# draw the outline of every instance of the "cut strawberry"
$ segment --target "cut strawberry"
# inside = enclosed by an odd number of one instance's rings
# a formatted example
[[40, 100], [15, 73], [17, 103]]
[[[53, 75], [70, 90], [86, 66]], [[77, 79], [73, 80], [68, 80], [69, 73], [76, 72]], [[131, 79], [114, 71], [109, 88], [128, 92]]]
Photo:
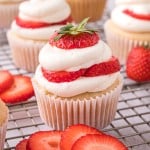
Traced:
[[133, 10], [125, 9], [123, 12], [128, 15], [134, 18], [140, 19], [143, 20], [150, 20], [150, 14], [147, 15], [143, 14], [138, 14], [132, 11]]
[[28, 139], [23, 139], [25, 140], [20, 141], [16, 146], [15, 150], [26, 150], [26, 146], [28, 141]]
[[14, 103], [21, 102], [26, 100], [32, 96], [34, 95], [34, 93], [30, 77], [18, 75], [15, 75], [14, 77], [14, 81], [10, 88], [9, 88], [2, 93], [1, 92], [0, 97], [4, 102], [9, 103]]
[[105, 75], [109, 74], [114, 73], [120, 70], [120, 64], [117, 58], [113, 57], [109, 60], [109, 61], [98, 64], [96, 64], [87, 69], [84, 75], [84, 76], [89, 77], [104, 75]]
[[126, 146], [117, 139], [114, 137], [107, 135], [92, 134], [88, 134], [84, 136], [83, 136], [80, 138], [75, 142], [70, 150], [128, 150]]
[[86, 69], [82, 69], [78, 71], [70, 72], [62, 71], [56, 72], [52, 72], [47, 70], [43, 68], [42, 67], [42, 72], [44, 77], [49, 81], [52, 82], [58, 82], [56, 83], [65, 82], [69, 82], [74, 80], [78, 78], [84, 74], [85, 70]]
[[16, 24], [24, 28], [38, 28], [50, 26], [55, 25], [64, 25], [69, 22], [72, 22], [72, 19], [70, 15], [68, 18], [62, 21], [55, 23], [50, 23], [40, 22], [30, 21], [24, 20], [18, 17], [16, 17]]
[[13, 83], [14, 80], [12, 75], [11, 74], [11, 73], [6, 70], [0, 70], [0, 93], [4, 91], [10, 87]]
[[64, 130], [64, 132], [62, 134], [60, 145], [61, 149], [64, 150], [71, 150], [71, 148], [75, 141], [81, 137], [81, 136], [85, 136], [87, 134], [101, 134], [99, 135], [103, 134], [103, 133], [94, 128], [90, 127], [86, 125], [78, 124], [80, 125], [75, 125], [71, 126]]
[[65, 49], [67, 50], [71, 50], [75, 48], [82, 48], [89, 47], [94, 45], [98, 42], [99, 38], [98, 34], [96, 33], [88, 33], [84, 32], [76, 35], [66, 34], [62, 36], [59, 40], [55, 40], [55, 38], [59, 35], [57, 34], [53, 34], [55, 35], [51, 37], [49, 43], [50, 41], [50, 44], [59, 48]]
[[62, 131], [41, 131], [37, 132], [31, 135], [27, 144], [27, 150], [60, 150], [60, 142]]

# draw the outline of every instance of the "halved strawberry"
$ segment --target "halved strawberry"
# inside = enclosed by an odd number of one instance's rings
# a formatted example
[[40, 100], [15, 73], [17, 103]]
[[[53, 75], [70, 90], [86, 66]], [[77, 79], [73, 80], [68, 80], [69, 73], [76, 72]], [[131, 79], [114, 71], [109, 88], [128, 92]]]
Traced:
[[64, 25], [68, 22], [72, 22], [72, 19], [70, 15], [67, 19], [61, 21], [56, 23], [52, 23], [40, 22], [32, 21], [24, 20], [18, 17], [16, 17], [16, 24], [24, 28], [38, 28], [50, 26], [55, 25]]
[[70, 150], [128, 150], [126, 146], [117, 139], [116, 138], [109, 135], [105, 135], [93, 134], [88, 134], [86, 135], [81, 137], [75, 142]]
[[26, 146], [28, 141], [28, 139], [24, 139], [18, 143], [15, 148], [15, 150], [26, 150]]
[[132, 11], [133, 10], [125, 9], [123, 12], [128, 15], [134, 18], [140, 19], [143, 20], [150, 20], [150, 14], [147, 15], [143, 14], [138, 14]]
[[13, 76], [9, 71], [5, 70], [0, 70], [0, 93], [4, 91], [10, 87], [13, 83], [14, 79], [13, 80]]
[[1, 94], [0, 92], [0, 97], [4, 102], [9, 103], [15, 103], [24, 101], [33, 96], [34, 94], [33, 88], [30, 77], [19, 75], [15, 75], [14, 77], [14, 81], [10, 88], [9, 88], [3, 92]]
[[120, 64], [117, 58], [113, 57], [108, 61], [104, 62], [103, 62], [99, 64], [96, 64], [85, 70], [87, 71], [85, 72], [84, 76], [89, 77], [104, 75], [105, 75], [109, 74], [114, 73], [120, 70], [121, 66], [120, 68]]
[[27, 150], [60, 150], [60, 142], [62, 131], [40, 131], [38, 132], [37, 132], [31, 135], [29, 138], [27, 145]]
[[43, 68], [42, 67], [42, 71], [43, 75], [48, 81], [60, 83], [61, 82], [69, 82], [74, 80], [78, 78], [84, 74], [85, 70], [86, 69], [82, 69], [78, 71], [70, 72], [62, 71], [56, 72], [52, 72], [47, 70]]
[[62, 150], [71, 150], [71, 148], [75, 141], [81, 137], [81, 136], [85, 136], [87, 134], [101, 134], [99, 135], [103, 134], [103, 133], [94, 128], [91, 127], [86, 125], [80, 124], [76, 125], [74, 125], [67, 128], [66, 128], [62, 134], [61, 139], [60, 146]]

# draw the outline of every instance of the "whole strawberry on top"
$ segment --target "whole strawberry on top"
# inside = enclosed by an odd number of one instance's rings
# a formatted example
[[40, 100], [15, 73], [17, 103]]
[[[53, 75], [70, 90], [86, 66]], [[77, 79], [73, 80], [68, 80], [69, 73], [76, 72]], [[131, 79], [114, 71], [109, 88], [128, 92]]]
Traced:
[[129, 54], [127, 61], [127, 66], [126, 70], [128, 77], [138, 82], [150, 81], [150, 46], [146, 45], [147, 46], [142, 46], [134, 48], [133, 48]]

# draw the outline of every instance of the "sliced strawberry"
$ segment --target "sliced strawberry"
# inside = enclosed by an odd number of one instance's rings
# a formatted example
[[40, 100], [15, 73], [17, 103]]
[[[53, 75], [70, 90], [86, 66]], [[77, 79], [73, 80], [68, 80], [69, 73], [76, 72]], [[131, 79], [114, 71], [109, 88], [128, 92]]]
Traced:
[[94, 134], [88, 134], [86, 135], [81, 137], [75, 142], [70, 150], [128, 150], [126, 146], [117, 139], [116, 138], [109, 135], [106, 135], [102, 134], [104, 135]]
[[123, 12], [128, 15], [134, 18], [140, 19], [143, 20], [150, 20], [150, 14], [147, 15], [143, 14], [138, 14], [132, 11], [133, 10], [125, 9]]
[[26, 150], [26, 146], [28, 141], [28, 139], [25, 139], [21, 141], [16, 145], [15, 150]]
[[76, 35], [66, 34], [62, 36], [59, 40], [55, 40], [55, 38], [59, 35], [55, 33], [50, 39], [49, 43], [52, 45], [57, 47], [60, 48], [68, 50], [73, 50], [75, 48], [82, 48], [89, 47], [94, 45], [99, 41], [99, 37], [97, 33], [96, 32], [92, 33], [83, 32], [81, 33]]
[[9, 71], [5, 70], [0, 70], [0, 93], [4, 91], [10, 87], [13, 83], [14, 80], [13, 77]]
[[38, 28], [50, 26], [55, 25], [64, 25], [68, 22], [72, 22], [72, 19], [70, 15], [68, 18], [62, 21], [55, 23], [50, 23], [42, 22], [30, 21], [24, 20], [18, 17], [16, 17], [16, 21], [17, 25], [18, 25], [24, 28]]
[[81, 136], [85, 136], [87, 134], [101, 134], [99, 135], [103, 134], [103, 133], [94, 128], [90, 127], [86, 125], [78, 124], [80, 125], [75, 125], [71, 126], [64, 130], [64, 132], [62, 134], [61, 139], [60, 146], [62, 150], [71, 150], [71, 148], [75, 141], [81, 137]]
[[69, 82], [74, 80], [78, 78], [84, 74], [85, 70], [86, 69], [82, 69], [78, 71], [70, 72], [62, 71], [56, 72], [52, 72], [47, 70], [43, 68], [42, 67], [42, 72], [44, 77], [49, 81], [52, 82], [58, 82], [56, 83], [65, 82]]
[[15, 103], [24, 101], [33, 96], [34, 94], [33, 88], [30, 77], [18, 75], [15, 75], [14, 77], [14, 81], [10, 88], [9, 88], [2, 93], [1, 92], [0, 97], [4, 102], [9, 103]]
[[27, 144], [27, 150], [60, 150], [60, 142], [62, 131], [41, 131], [37, 132], [31, 135]]
[[111, 60], [98, 64], [96, 64], [87, 69], [84, 75], [84, 76], [89, 77], [104, 75], [105, 75], [109, 74], [114, 73], [120, 70], [120, 64], [117, 58], [113, 57], [110, 59]]

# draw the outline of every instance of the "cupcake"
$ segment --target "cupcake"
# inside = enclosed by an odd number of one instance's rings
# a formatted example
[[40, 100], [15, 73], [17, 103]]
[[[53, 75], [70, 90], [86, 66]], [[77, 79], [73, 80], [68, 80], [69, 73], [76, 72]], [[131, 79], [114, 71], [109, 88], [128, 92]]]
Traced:
[[39, 61], [40, 63], [36, 70], [35, 74], [32, 80], [33, 85], [39, 109], [40, 115], [44, 122], [54, 129], [65, 129], [67, 126], [80, 123], [89, 125], [98, 128], [103, 128], [107, 126], [114, 118], [116, 111], [118, 99], [122, 86], [122, 78], [120, 74], [120, 65], [118, 59], [112, 55], [111, 49], [101, 40], [96, 31], [87, 29], [86, 28], [87, 18], [77, 26], [68, 25], [62, 28], [52, 36], [50, 38], [49, 42], [44, 46], [40, 52], [39, 57]]
[[112, 11], [111, 15], [111, 19], [107, 20], [104, 26], [105, 33], [106, 35], [106, 39], [113, 52], [113, 54], [117, 56], [121, 62], [121, 63], [125, 63], [129, 52], [133, 47], [136, 47], [140, 45], [146, 45], [150, 43], [150, 3], [146, 3], [144, 4], [140, 4], [119, 6], [115, 8]]
[[13, 19], [17, 16], [18, 12], [18, 7], [21, 1], [24, 1], [22, 0], [0, 0], [0, 26], [1, 28], [5, 27], [6, 28], [10, 26], [12, 21], [13, 21]]
[[0, 101], [0, 150], [3, 150], [4, 149], [4, 145], [6, 133], [7, 124], [8, 118], [8, 109], [6, 105], [5, 106], [4, 101], [3, 103], [1, 99]]
[[78, 22], [82, 21], [84, 18], [89, 17], [90, 17], [90, 21], [96, 21], [100, 19], [102, 17], [104, 9], [106, 4], [106, 0], [67, 0], [67, 1], [69, 4], [71, 8], [72, 12], [72, 16], [75, 21]]
[[148, 0], [115, 0], [115, 4], [118, 5], [123, 5], [121, 4], [125, 5], [123, 4], [127, 5], [136, 4], [145, 3], [149, 3], [150, 1]]
[[58, 1], [53, 0], [49, 1], [49, 0], [32, 0], [28, 1], [22, 2], [19, 8], [19, 14], [13, 22], [11, 26], [11, 29], [9, 30], [7, 35], [10, 47], [12, 51], [13, 60], [16, 66], [20, 68], [25, 69], [28, 71], [34, 72], [38, 64], [38, 55], [41, 48], [47, 43], [49, 36], [50, 35], [56, 30], [65, 24], [71, 21], [71, 17], [70, 15], [71, 13], [69, 5], [64, 1], [66, 0], [56, 0]]

